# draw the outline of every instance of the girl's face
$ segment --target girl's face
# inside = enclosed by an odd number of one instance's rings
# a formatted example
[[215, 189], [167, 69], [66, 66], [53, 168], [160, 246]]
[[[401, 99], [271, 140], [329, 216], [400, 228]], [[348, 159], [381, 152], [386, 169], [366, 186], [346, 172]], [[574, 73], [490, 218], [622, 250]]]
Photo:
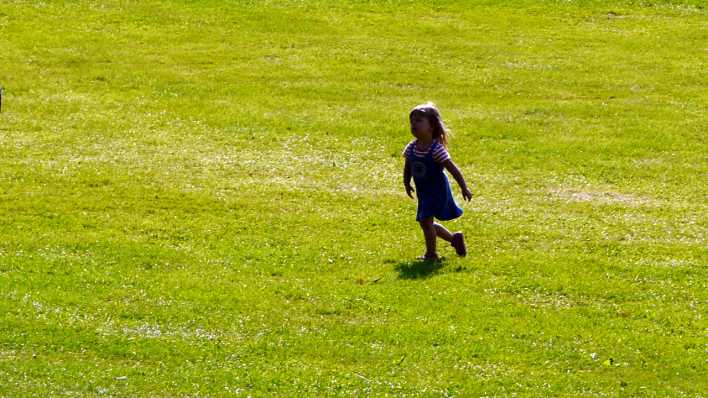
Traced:
[[410, 121], [411, 127], [411, 131], [414, 136], [419, 139], [428, 139], [432, 138], [432, 134], [433, 130], [428, 118], [420, 114], [415, 114], [411, 115]]

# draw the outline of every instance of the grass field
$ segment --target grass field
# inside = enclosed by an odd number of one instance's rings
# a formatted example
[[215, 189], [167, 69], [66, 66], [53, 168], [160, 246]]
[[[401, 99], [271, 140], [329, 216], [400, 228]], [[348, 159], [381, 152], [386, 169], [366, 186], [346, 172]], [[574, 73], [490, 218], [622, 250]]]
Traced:
[[[701, 2], [634, 1], [461, 2], [349, 1], [0, 1], [0, 85], [5, 88], [0, 116], [0, 396], [570, 396], [707, 396], [707, 229], [708, 18]], [[446, 226], [466, 233], [470, 254], [463, 260], [441, 244], [442, 265], [415, 262], [424, 249], [423, 235], [415, 221], [415, 204], [403, 191], [401, 150], [411, 138], [406, 114], [415, 104], [436, 101], [454, 134], [449, 151], [475, 193], [462, 218]]]

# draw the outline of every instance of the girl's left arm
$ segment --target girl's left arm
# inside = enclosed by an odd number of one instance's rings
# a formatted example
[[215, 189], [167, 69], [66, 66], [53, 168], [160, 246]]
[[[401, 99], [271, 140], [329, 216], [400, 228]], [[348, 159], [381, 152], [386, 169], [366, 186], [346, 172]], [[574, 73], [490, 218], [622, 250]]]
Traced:
[[462, 191], [463, 198], [468, 201], [472, 199], [472, 192], [468, 188], [463, 176], [461, 172], [457, 167], [452, 160], [449, 159], [442, 163], [442, 164], [447, 171], [452, 175], [460, 187]]

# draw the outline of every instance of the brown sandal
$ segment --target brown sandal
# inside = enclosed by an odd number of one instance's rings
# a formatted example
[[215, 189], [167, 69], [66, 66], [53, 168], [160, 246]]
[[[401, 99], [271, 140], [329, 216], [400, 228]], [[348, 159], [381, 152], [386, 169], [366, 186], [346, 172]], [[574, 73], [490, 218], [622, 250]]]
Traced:
[[415, 259], [419, 261], [430, 262], [440, 262], [441, 260], [441, 258], [440, 257], [436, 255], [435, 256], [423, 255], [425, 256], [420, 256]]
[[452, 237], [451, 244], [455, 249], [457, 254], [462, 257], [466, 256], [467, 252], [466, 246], [464, 240], [464, 236], [462, 233], [458, 232], [459, 233], [454, 233]]

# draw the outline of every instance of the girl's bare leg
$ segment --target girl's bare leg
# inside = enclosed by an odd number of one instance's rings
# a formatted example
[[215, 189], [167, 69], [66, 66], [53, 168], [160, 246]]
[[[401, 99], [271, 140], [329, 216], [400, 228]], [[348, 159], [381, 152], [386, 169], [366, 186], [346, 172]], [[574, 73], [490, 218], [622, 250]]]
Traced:
[[420, 225], [423, 231], [426, 243], [426, 250], [425, 257], [437, 257], [436, 246], [436, 229], [432, 217], [428, 217], [420, 221]]
[[436, 231], [436, 235], [441, 238], [449, 242], [453, 241], [452, 240], [452, 233], [448, 230], [442, 225], [437, 223], [433, 223], [434, 227]]

